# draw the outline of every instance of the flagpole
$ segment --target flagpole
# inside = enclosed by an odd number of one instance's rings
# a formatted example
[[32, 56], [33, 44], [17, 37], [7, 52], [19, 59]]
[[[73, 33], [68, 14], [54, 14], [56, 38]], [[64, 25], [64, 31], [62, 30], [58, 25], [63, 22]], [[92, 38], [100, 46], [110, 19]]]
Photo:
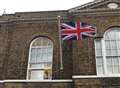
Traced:
[[60, 24], [61, 16], [57, 16], [58, 21], [58, 25], [59, 37], [59, 41], [60, 45], [59, 43], [60, 53], [60, 70], [63, 70], [63, 64], [62, 51], [62, 42], [61, 33], [61, 29]]

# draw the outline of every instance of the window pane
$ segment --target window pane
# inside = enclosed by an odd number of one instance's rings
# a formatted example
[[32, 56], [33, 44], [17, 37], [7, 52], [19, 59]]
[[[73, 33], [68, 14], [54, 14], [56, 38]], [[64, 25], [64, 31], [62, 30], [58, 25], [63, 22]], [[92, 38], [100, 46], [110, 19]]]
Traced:
[[107, 64], [108, 66], [112, 66], [112, 57], [105, 59], [107, 60]]
[[108, 74], [114, 73], [113, 72], [112, 68], [113, 70], [112, 63], [112, 56], [111, 58], [107, 58], [107, 70]]
[[117, 43], [117, 49], [120, 49], [120, 40], [118, 40]]
[[42, 41], [43, 39], [42, 38], [38, 38], [37, 41], [33, 42], [32, 46], [41, 46], [42, 45]]
[[107, 40], [105, 41], [106, 47], [104, 48], [109, 49], [117, 49], [117, 44], [116, 46], [117, 42], [118, 41], [112, 40], [107, 41], [109, 40]]
[[44, 67], [44, 64], [40, 63], [42, 64], [30, 64], [30, 68], [43, 69], [44, 69], [45, 65]]
[[31, 71], [30, 72], [30, 79], [37, 80], [44, 79], [44, 71], [40, 70], [34, 70], [36, 71], [33, 70]]
[[118, 66], [114, 66], [113, 68], [113, 72], [114, 74], [118, 74], [119, 72], [119, 67]]
[[101, 41], [100, 40], [96, 40], [95, 43], [95, 48], [97, 49], [101, 49]]
[[103, 67], [101, 66], [98, 67], [97, 65], [97, 73], [98, 75], [102, 75], [103, 73]]
[[97, 72], [98, 76], [99, 75], [104, 73], [103, 66], [103, 61], [102, 57], [97, 57], [96, 60]]
[[102, 47], [101, 42], [100, 40], [96, 40], [95, 42], [95, 46], [96, 56], [102, 56], [102, 48], [101, 45]]
[[117, 50], [111, 49], [107, 49], [106, 52], [106, 56], [117, 56], [118, 52], [117, 54]]
[[119, 72], [119, 60], [118, 59], [120, 58], [114, 57], [113, 60], [113, 70], [114, 74], [120, 73]]
[[102, 56], [102, 50], [98, 50], [97, 48], [96, 52], [96, 56]]
[[32, 47], [31, 52], [30, 62], [34, 62], [35, 64], [36, 60], [37, 49], [33, 48]]
[[41, 69], [52, 68], [52, 63], [48, 62], [50, 63], [47, 62], [47, 63], [42, 62], [44, 63], [34, 64], [30, 64], [30, 68], [39, 69]]
[[97, 65], [101, 65], [102, 67], [103, 62], [102, 57], [98, 57], [96, 58], [97, 64]]
[[120, 56], [120, 49], [118, 49], [116, 54], [118, 55], [116, 56]]
[[113, 73], [112, 66], [107, 66], [107, 74], [112, 74]]

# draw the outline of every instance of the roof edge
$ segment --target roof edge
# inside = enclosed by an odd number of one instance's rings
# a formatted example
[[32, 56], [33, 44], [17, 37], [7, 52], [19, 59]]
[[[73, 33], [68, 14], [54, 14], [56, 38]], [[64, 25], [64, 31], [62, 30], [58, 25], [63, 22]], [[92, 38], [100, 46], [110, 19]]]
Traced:
[[81, 9], [88, 6], [101, 2], [106, 0], [95, 0], [90, 2], [89, 2], [80, 6], [77, 6], [67, 10], [70, 12], [73, 12], [74, 10]]

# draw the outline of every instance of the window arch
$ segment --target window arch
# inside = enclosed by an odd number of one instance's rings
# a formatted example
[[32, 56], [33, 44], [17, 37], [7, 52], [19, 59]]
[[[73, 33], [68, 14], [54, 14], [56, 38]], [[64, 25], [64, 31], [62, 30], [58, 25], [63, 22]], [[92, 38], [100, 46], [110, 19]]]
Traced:
[[53, 57], [53, 43], [49, 38], [45, 37], [41, 37], [34, 39], [31, 43], [29, 51], [29, 57], [28, 66], [27, 75], [27, 79], [32, 80], [39, 80], [52, 79], [52, 65], [53, 59], [52, 61]]
[[103, 38], [101, 39], [96, 39], [95, 42], [96, 58], [96, 62], [97, 74], [100, 75], [108, 75], [106, 76], [113, 75], [120, 75], [120, 27], [115, 27], [113, 28], [109, 29], [111, 30], [106, 31]]

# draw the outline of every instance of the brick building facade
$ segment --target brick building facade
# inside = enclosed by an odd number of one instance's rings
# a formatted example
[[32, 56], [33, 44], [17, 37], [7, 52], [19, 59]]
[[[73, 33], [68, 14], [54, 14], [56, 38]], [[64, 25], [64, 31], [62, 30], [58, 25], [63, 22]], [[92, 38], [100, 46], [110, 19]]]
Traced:
[[[68, 10], [58, 11], [53, 11], [31, 12], [21, 12], [13, 14], [5, 14], [0, 17], [0, 75], [0, 88], [47, 88], [45, 87], [52, 88], [120, 88], [120, 77], [119, 73], [120, 63], [112, 65], [112, 61], [116, 63], [119, 62], [119, 41], [120, 19], [120, 0], [94, 0], [94, 1], [81, 6], [76, 7]], [[64, 22], [75, 21], [79, 18], [81, 22], [83, 22], [95, 25], [97, 28], [97, 32], [96, 37], [89, 40], [87, 38], [80, 41], [75, 40], [73, 41], [62, 41], [62, 55], [63, 69], [61, 69], [60, 47], [58, 21], [58, 16], [61, 16], [60, 22]], [[45, 42], [47, 41], [47, 50], [50, 46], [51, 51], [41, 51], [44, 56], [50, 54], [51, 60], [44, 63], [40, 62], [53, 68], [47, 68], [47, 70], [50, 70], [51, 77], [49, 79], [45, 79], [40, 75], [43, 74], [44, 76], [44, 68], [40, 65], [38, 69], [35, 64], [41, 64], [37, 62], [37, 56], [35, 62], [31, 64], [32, 59], [31, 58], [32, 52], [31, 50], [37, 46], [41, 49], [45, 50], [46, 47], [40, 46], [42, 44], [36, 41], [35, 46], [33, 41], [37, 40], [37, 39], [41, 42]], [[107, 35], [112, 37], [112, 33], [116, 33], [115, 35], [117, 50], [117, 54], [113, 55], [111, 59], [111, 56], [104, 53], [105, 52], [103, 48], [106, 48], [102, 41], [107, 41]], [[108, 66], [107, 60], [107, 56], [108, 57], [112, 60]], [[98, 50], [102, 52], [101, 56], [97, 55]], [[97, 43], [102, 44], [97, 48]], [[108, 69], [111, 65], [112, 71]], [[116, 62], [114, 61], [113, 57], [118, 61]], [[34, 69], [29, 66], [34, 65]], [[35, 78], [40, 77], [40, 80]], [[111, 29], [110, 34], [108, 33]], [[103, 59], [99, 59], [99, 57], [102, 58]], [[46, 63], [49, 62], [50, 64]], [[106, 51], [107, 53], [107, 48]]]

